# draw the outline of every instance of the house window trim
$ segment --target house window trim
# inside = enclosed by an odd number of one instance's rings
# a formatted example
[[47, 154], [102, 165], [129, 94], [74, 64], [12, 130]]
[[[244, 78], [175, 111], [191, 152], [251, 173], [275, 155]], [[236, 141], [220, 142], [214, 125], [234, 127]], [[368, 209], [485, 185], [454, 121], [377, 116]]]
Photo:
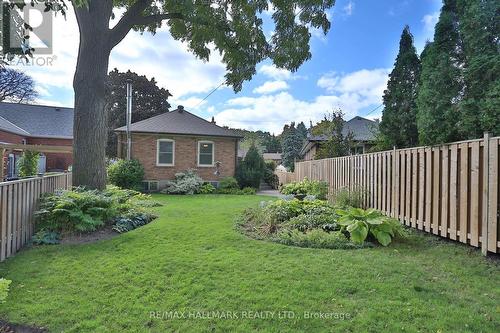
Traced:
[[[197, 148], [197, 166], [200, 167], [214, 167], [215, 163], [215, 143], [212, 141], [204, 140], [200, 140], [202, 141], [198, 141]], [[204, 143], [207, 143], [212, 144], [212, 162], [209, 166], [209, 164], [200, 164], [200, 151], [201, 153], [200, 145]]]
[[[156, 161], [156, 166], [165, 167], [171, 167], [175, 166], [175, 140], [169, 139], [157, 139]], [[172, 142], [172, 163], [161, 163], [159, 162], [160, 152], [160, 142]]]

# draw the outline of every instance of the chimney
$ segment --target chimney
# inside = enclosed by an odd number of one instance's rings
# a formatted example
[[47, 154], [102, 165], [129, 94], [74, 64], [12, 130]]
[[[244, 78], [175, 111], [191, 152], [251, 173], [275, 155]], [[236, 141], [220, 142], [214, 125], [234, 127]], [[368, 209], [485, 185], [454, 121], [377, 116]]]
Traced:
[[211, 123], [216, 124], [214, 117], [213, 115], [212, 118]]
[[184, 109], [184, 106], [180, 105], [179, 104], [177, 109], [179, 113], [183, 113]]
[[126, 99], [127, 103], [126, 112], [126, 124], [127, 144], [126, 159], [129, 160], [131, 159], [131, 135], [130, 130], [132, 114], [132, 81], [130, 78], [126, 80]]

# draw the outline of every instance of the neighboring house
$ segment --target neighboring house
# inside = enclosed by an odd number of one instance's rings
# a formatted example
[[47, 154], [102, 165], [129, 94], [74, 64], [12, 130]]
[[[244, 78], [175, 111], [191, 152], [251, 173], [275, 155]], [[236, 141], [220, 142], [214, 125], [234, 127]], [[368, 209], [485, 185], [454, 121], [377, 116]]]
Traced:
[[[0, 143], [39, 145], [62, 146], [72, 146], [73, 142], [73, 109], [71, 108], [0, 102]], [[41, 155], [39, 167], [39, 172], [67, 170], [72, 163], [72, 154], [68, 153], [47, 153]], [[6, 169], [4, 173], [8, 179], [17, 177], [16, 161], [22, 154], [21, 150], [6, 151], [4, 158]]]
[[[357, 116], [344, 123], [343, 130], [342, 130], [344, 137], [350, 133], [352, 134], [353, 142], [350, 153], [353, 155], [366, 153], [371, 147], [375, 145], [376, 137], [378, 130], [379, 122], [371, 120], [358, 116]], [[321, 143], [325, 142], [328, 139], [326, 135], [309, 135], [302, 148], [300, 154], [304, 160], [311, 160], [315, 159], [315, 155]]]
[[263, 153], [263, 157], [264, 161], [272, 161], [276, 163], [276, 165], [280, 165], [282, 161], [282, 157], [281, 153]]
[[[131, 158], [139, 160], [145, 170], [145, 189], [151, 191], [162, 189], [168, 180], [172, 180], [176, 173], [190, 169], [196, 169], [203, 180], [217, 184], [220, 179], [227, 176], [234, 176], [237, 163], [238, 142], [242, 138], [239, 133], [216, 125], [215, 121], [209, 122], [185, 110], [181, 105], [175, 110], [171, 111], [131, 124], [132, 145]], [[115, 130], [118, 136], [118, 156], [123, 158], [126, 154], [126, 125]]]

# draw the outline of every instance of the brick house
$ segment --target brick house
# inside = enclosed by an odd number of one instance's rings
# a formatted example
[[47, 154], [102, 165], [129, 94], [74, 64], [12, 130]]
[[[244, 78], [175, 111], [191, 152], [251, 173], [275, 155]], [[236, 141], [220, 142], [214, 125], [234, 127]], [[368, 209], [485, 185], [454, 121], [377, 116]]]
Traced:
[[[342, 134], [346, 136], [351, 133], [353, 142], [350, 151], [351, 155], [362, 154], [368, 152], [370, 148], [374, 146], [376, 142], [376, 135], [377, 137], [379, 123], [376, 121], [357, 116], [344, 123]], [[310, 132], [301, 149], [300, 154], [303, 160], [314, 160], [317, 151], [322, 142], [323, 143], [329, 139], [326, 135], [312, 135]]]
[[[66, 146], [72, 146], [73, 142], [73, 108], [0, 102], [0, 143], [35, 145]], [[72, 163], [72, 154], [68, 153], [43, 153], [41, 157], [40, 171], [56, 171], [67, 170]], [[20, 150], [6, 151], [3, 157], [5, 162], [7, 178], [14, 178], [17, 176], [16, 171], [16, 162], [22, 153]]]
[[[216, 125], [214, 121], [210, 122], [199, 117], [187, 111], [180, 105], [176, 110], [165, 113], [131, 124], [131, 158], [136, 159], [142, 164], [145, 170], [145, 189], [151, 191], [162, 189], [167, 181], [173, 179], [176, 173], [194, 168], [203, 180], [217, 184], [220, 179], [227, 176], [234, 176], [237, 163], [238, 142], [242, 138], [239, 133]], [[126, 126], [115, 129], [118, 137], [118, 156], [123, 158], [126, 154]]]

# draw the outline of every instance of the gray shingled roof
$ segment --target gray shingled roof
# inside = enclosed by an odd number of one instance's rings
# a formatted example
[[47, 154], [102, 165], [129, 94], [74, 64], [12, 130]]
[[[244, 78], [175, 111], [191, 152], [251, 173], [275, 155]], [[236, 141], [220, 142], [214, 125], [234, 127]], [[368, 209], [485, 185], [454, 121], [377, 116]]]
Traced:
[[350, 120], [345, 123], [343, 129], [343, 135], [347, 135], [350, 131], [353, 135], [353, 139], [356, 141], [371, 141], [376, 140], [376, 134], [378, 130], [378, 122], [371, 120], [358, 116], [356, 116]]
[[[192, 135], [231, 137], [242, 137], [240, 134], [232, 130], [218, 126], [214, 123], [210, 122], [184, 110], [182, 106], [179, 106], [178, 109], [168, 112], [131, 124], [131, 132], [150, 133], [183, 134]], [[122, 126], [114, 131], [126, 131], [126, 126]]]
[[64, 138], [73, 139], [73, 109], [71, 108], [14, 103], [0, 102], [0, 129], [16, 134], [33, 137]]
[[[371, 120], [358, 116], [357, 116], [344, 123], [342, 133], [345, 137], [348, 133], [352, 133], [354, 141], [372, 141], [376, 140], [376, 135], [378, 131], [378, 122]], [[323, 141], [327, 140], [327, 135], [311, 135], [308, 137], [308, 141]]]

